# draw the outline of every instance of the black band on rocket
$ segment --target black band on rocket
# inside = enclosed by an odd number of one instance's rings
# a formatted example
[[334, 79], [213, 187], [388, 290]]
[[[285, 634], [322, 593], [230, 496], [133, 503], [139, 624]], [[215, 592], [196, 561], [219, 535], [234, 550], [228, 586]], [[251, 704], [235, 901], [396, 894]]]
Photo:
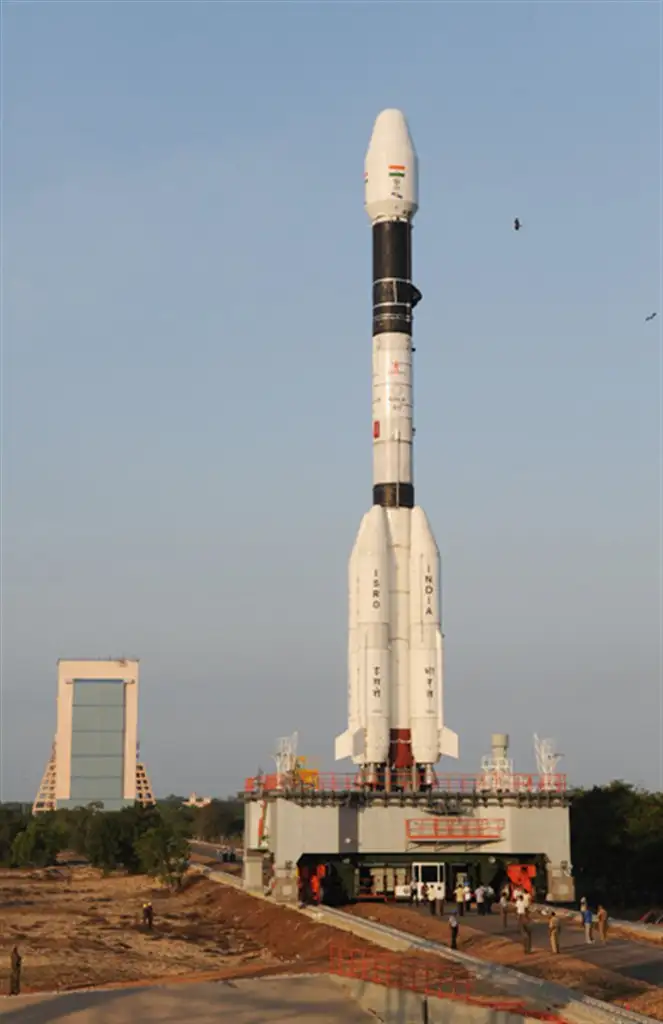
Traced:
[[373, 336], [388, 332], [411, 334], [412, 324], [412, 311], [421, 298], [420, 292], [411, 284], [411, 224], [407, 220], [379, 221], [373, 227]]
[[414, 484], [401, 482], [403, 483], [386, 483], [378, 484], [373, 487], [373, 504], [388, 508], [414, 508]]

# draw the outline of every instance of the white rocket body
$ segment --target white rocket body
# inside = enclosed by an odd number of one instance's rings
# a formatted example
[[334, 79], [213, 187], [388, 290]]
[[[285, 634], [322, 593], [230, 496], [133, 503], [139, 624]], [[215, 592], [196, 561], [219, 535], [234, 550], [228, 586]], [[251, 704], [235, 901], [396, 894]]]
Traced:
[[372, 347], [373, 507], [364, 515], [349, 562], [348, 730], [336, 739], [336, 760], [350, 758], [365, 770], [367, 781], [377, 782], [387, 770], [389, 779], [416, 779], [431, 785], [434, 766], [442, 755], [458, 757], [458, 737], [443, 724], [443, 639], [441, 629], [440, 554], [424, 511], [414, 504], [412, 443], [413, 431], [411, 312], [420, 295], [410, 282], [410, 225], [418, 206], [418, 162], [404, 115], [399, 110], [385, 110], [377, 117], [365, 162], [365, 206], [373, 226], [373, 343]]

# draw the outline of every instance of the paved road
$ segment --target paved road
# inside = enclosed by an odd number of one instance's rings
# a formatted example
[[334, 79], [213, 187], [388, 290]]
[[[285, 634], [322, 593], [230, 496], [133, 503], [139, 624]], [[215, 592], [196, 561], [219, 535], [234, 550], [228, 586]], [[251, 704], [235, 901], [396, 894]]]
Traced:
[[259, 979], [220, 983], [186, 984], [170, 987], [73, 993], [56, 996], [6, 998], [0, 1001], [0, 1019], [3, 1024], [54, 1024], [58, 1022], [76, 1024], [134, 1024], [152, 1021], [171, 1024], [264, 1024], [285, 1024], [296, 1020], [298, 1024], [367, 1024], [376, 1018], [367, 1013], [331, 979], [322, 977], [294, 977], [279, 979]]
[[[562, 920], [561, 951], [589, 963], [653, 985], [663, 985], [663, 950], [647, 943], [611, 937], [605, 945], [597, 941], [592, 945], [586, 945], [582, 929]], [[474, 912], [460, 920], [462, 929], [463, 920], [470, 926], [492, 934], [503, 935], [500, 914], [493, 910], [492, 914], [481, 917]], [[532, 921], [533, 947], [550, 949], [547, 922]], [[510, 915], [507, 937], [520, 942], [515, 915]], [[428, 908], [412, 908], [414, 913], [429, 914]]]
[[[191, 840], [189, 844], [190, 848], [193, 853], [213, 859], [215, 858], [222, 862], [222, 852], [223, 848], [217, 844], [209, 843], [198, 840]], [[241, 859], [237, 858], [235, 863], [241, 863]]]

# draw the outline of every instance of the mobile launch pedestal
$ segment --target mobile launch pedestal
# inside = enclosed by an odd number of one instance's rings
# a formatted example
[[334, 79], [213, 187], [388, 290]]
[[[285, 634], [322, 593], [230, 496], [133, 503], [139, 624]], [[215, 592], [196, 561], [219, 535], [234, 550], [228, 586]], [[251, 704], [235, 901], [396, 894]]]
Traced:
[[[435, 769], [442, 756], [458, 758], [458, 737], [445, 723], [439, 551], [424, 510], [415, 504], [413, 461], [413, 312], [422, 297], [412, 282], [412, 222], [419, 206], [417, 157], [404, 114], [392, 109], [381, 112], [375, 123], [365, 161], [365, 206], [373, 229], [372, 384], [373, 502], [361, 524], [348, 565], [348, 727], [336, 740], [336, 760], [352, 759], [353, 773], [302, 779], [293, 770], [246, 781], [246, 885], [260, 885], [265, 854], [271, 855], [275, 896], [297, 899], [297, 881], [319, 871], [326, 900], [340, 900], [359, 895], [403, 895], [411, 880], [437, 885], [446, 893], [462, 878], [493, 884], [522, 870], [523, 879], [536, 876], [536, 887], [560, 902], [574, 898], [570, 867], [569, 819], [564, 776], [522, 776], [503, 770], [476, 776], [440, 776]], [[493, 737], [506, 764], [506, 736]]]
[[[369, 787], [360, 775], [322, 774], [302, 781], [296, 771], [245, 780], [245, 884], [250, 888], [260, 888], [270, 872], [274, 881], [274, 897], [285, 901], [298, 899], [298, 877], [325, 866], [324, 898], [334, 903], [364, 896], [392, 898], [404, 895], [413, 875], [420, 881], [440, 882], [448, 899], [459, 877], [497, 887], [509, 879], [514, 884], [532, 885], [540, 897], [564, 904], [575, 899], [570, 860], [569, 809], [564, 774], [530, 775], [515, 772], [506, 758], [505, 736], [493, 736], [493, 754], [478, 775], [435, 776], [433, 787], [427, 791], [387, 791]], [[271, 871], [263, 875], [263, 863], [270, 862]]]

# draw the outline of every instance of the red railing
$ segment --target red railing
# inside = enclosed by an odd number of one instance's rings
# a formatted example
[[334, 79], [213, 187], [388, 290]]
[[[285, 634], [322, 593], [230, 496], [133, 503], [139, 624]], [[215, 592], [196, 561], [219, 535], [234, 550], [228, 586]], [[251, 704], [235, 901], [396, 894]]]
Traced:
[[[365, 784], [357, 774], [320, 773], [304, 780], [293, 779], [285, 775], [270, 774], [245, 779], [245, 793], [269, 792], [281, 790], [289, 792], [337, 792], [382, 790], [384, 787]], [[565, 792], [567, 788], [567, 779], [565, 774], [545, 775], [517, 773], [508, 777], [499, 788], [503, 792]], [[488, 793], [493, 788], [483, 775], [436, 775], [433, 790], [455, 794]]]
[[498, 1011], [502, 1011], [536, 1020], [561, 1023], [562, 1019], [554, 1014], [533, 1009], [520, 999], [505, 997], [489, 997], [473, 994], [472, 980], [460, 966], [450, 962], [435, 967], [417, 963], [402, 953], [368, 954], [361, 950], [349, 950], [332, 946], [330, 948], [330, 973], [351, 979], [359, 980], [393, 989], [411, 991], [426, 997], [454, 1000]]
[[330, 972], [344, 977], [360, 980], [392, 988], [404, 989], [439, 998], [468, 998], [472, 992], [469, 977], [452, 966], [429, 967], [404, 961], [403, 955], [385, 954], [368, 954], [361, 950], [350, 950], [336, 947], [332, 945], [330, 949]]
[[505, 826], [505, 819], [488, 819], [464, 817], [442, 817], [436, 818], [407, 819], [406, 824], [406, 833], [407, 839], [413, 842], [442, 841], [448, 840], [493, 841], [500, 839]]

